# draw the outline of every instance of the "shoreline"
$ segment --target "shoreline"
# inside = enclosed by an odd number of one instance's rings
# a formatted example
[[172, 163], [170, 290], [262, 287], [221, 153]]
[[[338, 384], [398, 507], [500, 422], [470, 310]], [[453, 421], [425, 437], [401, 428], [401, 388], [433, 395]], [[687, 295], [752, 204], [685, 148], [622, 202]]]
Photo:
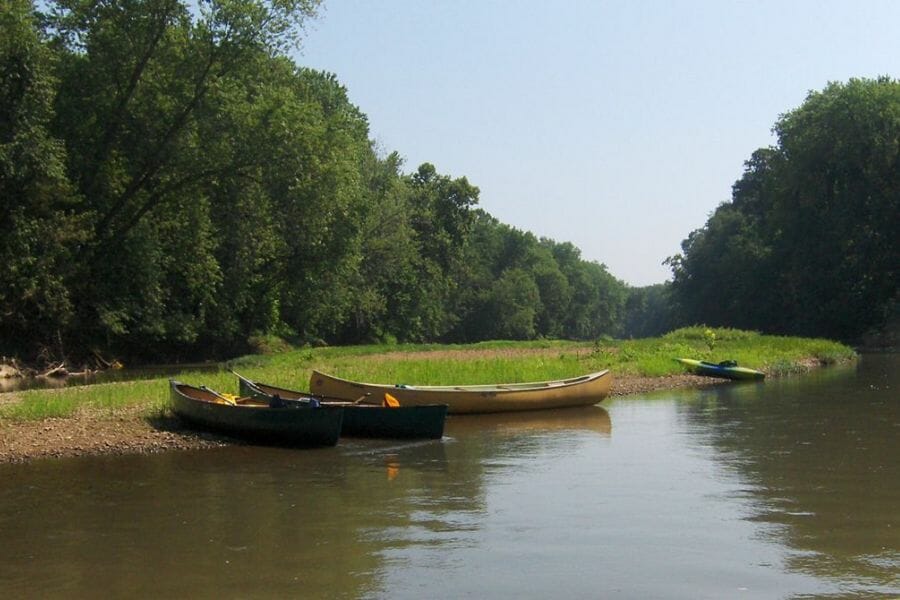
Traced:
[[[0, 421], [0, 463], [24, 463], [39, 459], [110, 455], [147, 454], [184, 450], [199, 450], [241, 444], [239, 440], [191, 429], [174, 416], [149, 417], [138, 407], [117, 411], [111, 414], [83, 411], [66, 418], [50, 418], [37, 421]], [[662, 390], [705, 387], [732, 383], [731, 382], [686, 374], [672, 376], [654, 377], [622, 376], [614, 378], [609, 398]]]

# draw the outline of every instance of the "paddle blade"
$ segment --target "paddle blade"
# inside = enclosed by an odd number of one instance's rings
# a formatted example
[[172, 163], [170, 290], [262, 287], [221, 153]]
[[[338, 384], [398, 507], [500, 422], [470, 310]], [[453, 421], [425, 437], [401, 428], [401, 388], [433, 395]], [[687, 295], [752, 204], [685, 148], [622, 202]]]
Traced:
[[384, 396], [383, 406], [385, 407], [396, 408], [400, 406], [399, 401], [395, 397], [388, 393], [385, 393]]

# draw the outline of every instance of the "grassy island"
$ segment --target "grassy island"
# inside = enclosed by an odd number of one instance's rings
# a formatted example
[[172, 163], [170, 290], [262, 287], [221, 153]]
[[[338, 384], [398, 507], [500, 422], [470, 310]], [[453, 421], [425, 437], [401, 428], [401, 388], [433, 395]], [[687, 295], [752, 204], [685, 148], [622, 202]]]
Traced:
[[[674, 331], [658, 338], [582, 342], [545, 340], [522, 342], [495, 341], [464, 345], [378, 345], [343, 347], [301, 348], [282, 347], [270, 353], [245, 356], [222, 364], [219, 372], [186, 372], [176, 377], [188, 383], [205, 385], [221, 391], [236, 392], [236, 381], [231, 369], [257, 380], [299, 390], [308, 389], [309, 372], [314, 368], [350, 379], [386, 383], [406, 383], [422, 385], [479, 384], [532, 381], [565, 378], [604, 369], [611, 370], [615, 378], [663, 379], [684, 373], [684, 369], [673, 358], [688, 357], [714, 361], [729, 359], [774, 376], [800, 372], [814, 367], [852, 360], [856, 355], [853, 349], [829, 340], [764, 335], [754, 332], [722, 328], [691, 327]], [[79, 413], [95, 413], [99, 419], [124, 409], [147, 418], [163, 418], [167, 412], [168, 389], [165, 378], [0, 394], [0, 421], [37, 421], [49, 418], [67, 418]], [[649, 386], [637, 386], [637, 392]]]

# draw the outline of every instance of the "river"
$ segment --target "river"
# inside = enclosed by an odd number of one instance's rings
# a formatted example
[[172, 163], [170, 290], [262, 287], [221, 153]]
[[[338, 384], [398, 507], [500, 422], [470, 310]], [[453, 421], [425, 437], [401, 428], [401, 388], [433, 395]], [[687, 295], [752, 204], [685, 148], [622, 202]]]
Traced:
[[246, 446], [146, 456], [90, 457], [0, 465], [0, 597], [9, 598], [686, 598], [888, 598], [900, 595], [900, 356], [867, 354], [858, 364], [757, 383], [614, 398], [598, 407], [526, 414], [449, 418], [442, 441], [404, 442], [343, 439], [334, 449], [298, 450]]

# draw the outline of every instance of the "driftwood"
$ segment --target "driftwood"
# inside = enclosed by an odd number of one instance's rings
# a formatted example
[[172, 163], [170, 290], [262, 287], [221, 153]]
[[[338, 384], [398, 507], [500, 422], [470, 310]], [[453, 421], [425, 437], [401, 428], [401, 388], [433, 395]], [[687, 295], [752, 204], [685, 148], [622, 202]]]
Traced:
[[0, 363], [0, 378], [4, 379], [21, 378], [23, 375], [21, 371], [13, 364], [5, 363]]
[[[122, 369], [123, 367], [122, 363], [117, 359], [107, 360], [96, 350], [92, 350], [97, 368], [96, 370], [117, 369]], [[91, 370], [86, 368], [87, 372]]]
[[61, 362], [54, 366], [52, 366], [48, 369], [36, 375], [36, 377], [41, 378], [62, 378], [67, 376], [70, 374], [68, 370], [65, 365], [65, 362]]
[[0, 379], [13, 378], [24, 378], [36, 376], [37, 371], [30, 367], [22, 365], [16, 358], [11, 358], [4, 356], [0, 358]]
[[[80, 370], [73, 369], [66, 360], [52, 362], [46, 361], [42, 367], [38, 368], [22, 365], [14, 358], [0, 357], [0, 380], [5, 379], [35, 378], [42, 379], [63, 379], [69, 377], [82, 377], [89, 376], [108, 369], [122, 369], [122, 364], [117, 360], [106, 360], [95, 350], [95, 367], [83, 365]], [[46, 360], [46, 353], [43, 359]]]
[[103, 369], [112, 367], [112, 362], [106, 360], [95, 348], [92, 352], [94, 356], [97, 367]]
[[51, 367], [45, 371], [36, 375], [37, 378], [60, 378], [86, 376], [91, 375], [97, 372], [97, 371], [84, 366], [81, 371], [73, 371], [68, 368], [64, 362], [63, 362]]

